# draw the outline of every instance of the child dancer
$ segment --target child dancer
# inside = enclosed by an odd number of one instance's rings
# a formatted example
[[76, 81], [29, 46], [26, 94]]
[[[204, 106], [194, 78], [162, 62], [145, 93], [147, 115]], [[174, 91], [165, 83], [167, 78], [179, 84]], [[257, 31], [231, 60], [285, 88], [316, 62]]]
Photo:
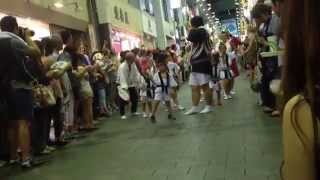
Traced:
[[168, 119], [172, 120], [176, 120], [175, 119], [172, 114], [172, 110], [170, 102], [170, 92], [172, 88], [177, 87], [177, 83], [176, 82], [171, 74], [169, 74], [167, 64], [169, 56], [164, 52], [160, 52], [159, 54], [155, 54], [155, 60], [157, 65], [158, 71], [154, 76], [153, 81], [155, 89], [154, 105], [151, 118], [150, 119], [152, 123], [156, 123], [156, 118], [155, 116], [158, 108], [161, 101], [164, 101], [167, 107], [169, 112], [168, 117]]
[[212, 71], [212, 80], [211, 80], [209, 85], [213, 92], [217, 94], [217, 105], [220, 106], [222, 105], [221, 98], [221, 88], [219, 72], [218, 63], [219, 65], [219, 55], [218, 53], [213, 55], [213, 59], [212, 66], [213, 66]]
[[[176, 56], [174, 52], [168, 52], [168, 62], [167, 67], [168, 65], [169, 74], [172, 75], [177, 84], [179, 84], [179, 75], [181, 72], [180, 68], [178, 64], [174, 62], [174, 57]], [[177, 87], [172, 87], [171, 90], [170, 94], [173, 104], [173, 109], [178, 110], [182, 110], [186, 109], [182, 106], [180, 104], [178, 100], [178, 95], [179, 85], [175, 86]]]
[[232, 99], [231, 92], [231, 80], [233, 76], [232, 70], [230, 69], [231, 59], [230, 61], [230, 56], [226, 53], [227, 49], [226, 45], [224, 43], [220, 43], [219, 48], [219, 59], [218, 68], [220, 79], [222, 80], [223, 86], [225, 92], [225, 96], [224, 98], [225, 100]]
[[151, 117], [152, 111], [152, 101], [154, 97], [154, 90], [152, 86], [152, 76], [150, 72], [148, 71], [144, 71], [142, 72], [141, 81], [140, 93], [141, 101], [142, 105], [143, 115], [144, 118]]

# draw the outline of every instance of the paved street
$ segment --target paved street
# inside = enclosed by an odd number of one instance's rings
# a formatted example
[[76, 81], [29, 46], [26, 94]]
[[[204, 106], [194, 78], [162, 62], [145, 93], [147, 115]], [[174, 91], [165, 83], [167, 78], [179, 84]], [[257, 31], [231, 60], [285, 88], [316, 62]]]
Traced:
[[[212, 114], [191, 116], [185, 116], [181, 113], [176, 114], [177, 120], [173, 122], [167, 120], [165, 110], [161, 110], [158, 124], [154, 125], [142, 118], [133, 118], [126, 120], [121, 120], [118, 116], [105, 120], [98, 131], [81, 140], [76, 141], [64, 149], [54, 153], [54, 157], [51, 162], [28, 171], [7, 171], [1, 173], [6, 176], [0, 179], [11, 180], [279, 180], [279, 169], [282, 158], [281, 141], [281, 129], [279, 120], [270, 118], [261, 112], [256, 102], [256, 97], [249, 88], [248, 82], [239, 79], [237, 86], [237, 94], [234, 100], [225, 102], [222, 107], [217, 107]], [[191, 97], [189, 89], [186, 85], [180, 92], [180, 98], [183, 105], [189, 106]]]

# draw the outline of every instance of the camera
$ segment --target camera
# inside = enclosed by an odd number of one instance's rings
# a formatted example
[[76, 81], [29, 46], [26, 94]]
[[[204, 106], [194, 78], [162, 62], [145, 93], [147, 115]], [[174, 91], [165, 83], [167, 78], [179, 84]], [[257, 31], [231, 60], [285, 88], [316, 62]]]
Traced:
[[26, 32], [30, 32], [30, 36], [33, 37], [35, 34], [35, 32], [27, 28], [21, 27], [19, 27], [19, 37], [20, 37], [24, 40], [25, 40], [26, 34]]

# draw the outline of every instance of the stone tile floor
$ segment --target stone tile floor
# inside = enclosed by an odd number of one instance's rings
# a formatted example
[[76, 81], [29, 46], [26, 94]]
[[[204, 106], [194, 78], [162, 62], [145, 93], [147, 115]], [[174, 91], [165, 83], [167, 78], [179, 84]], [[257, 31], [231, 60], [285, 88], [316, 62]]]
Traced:
[[[166, 119], [166, 112], [162, 109], [159, 113], [159, 122], [155, 125], [144, 119], [136, 117], [121, 121], [118, 116], [105, 120], [98, 131], [81, 140], [76, 141], [64, 149], [54, 153], [52, 161], [39, 167], [26, 171], [21, 171], [16, 168], [0, 170], [0, 179], [9, 180], [128, 180], [249, 180], [279, 180], [279, 168], [282, 158], [281, 135], [281, 128], [279, 120], [271, 118], [262, 113], [256, 102], [256, 95], [252, 93], [247, 82], [240, 78], [237, 85], [237, 94], [233, 100], [224, 102], [224, 106], [215, 108], [213, 113], [206, 115], [184, 116], [182, 112], [176, 114], [177, 120], [173, 122]], [[186, 86], [181, 89], [180, 94], [181, 103], [186, 106], [190, 104], [190, 89]]]

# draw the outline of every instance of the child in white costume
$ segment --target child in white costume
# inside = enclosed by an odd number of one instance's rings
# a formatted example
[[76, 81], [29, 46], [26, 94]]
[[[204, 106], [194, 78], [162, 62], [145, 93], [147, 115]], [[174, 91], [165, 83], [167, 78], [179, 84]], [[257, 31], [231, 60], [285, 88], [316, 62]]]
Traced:
[[175, 119], [172, 115], [172, 109], [170, 101], [170, 92], [173, 88], [178, 86], [178, 85], [173, 76], [173, 75], [168, 72], [167, 61], [169, 57], [165, 52], [160, 52], [160, 53], [156, 55], [155, 59], [157, 64], [158, 72], [154, 74], [153, 81], [153, 85], [155, 89], [154, 105], [153, 108], [152, 115], [150, 119], [152, 123], [156, 123], [156, 119], [155, 115], [158, 109], [160, 102], [165, 102], [169, 112], [168, 117], [168, 119], [172, 120], [176, 120]]
[[142, 105], [143, 115], [144, 118], [151, 117], [152, 111], [152, 104], [154, 97], [154, 90], [152, 80], [153, 82], [152, 78], [153, 78], [151, 73], [149, 72], [144, 72], [141, 77], [140, 88], [140, 96]]

